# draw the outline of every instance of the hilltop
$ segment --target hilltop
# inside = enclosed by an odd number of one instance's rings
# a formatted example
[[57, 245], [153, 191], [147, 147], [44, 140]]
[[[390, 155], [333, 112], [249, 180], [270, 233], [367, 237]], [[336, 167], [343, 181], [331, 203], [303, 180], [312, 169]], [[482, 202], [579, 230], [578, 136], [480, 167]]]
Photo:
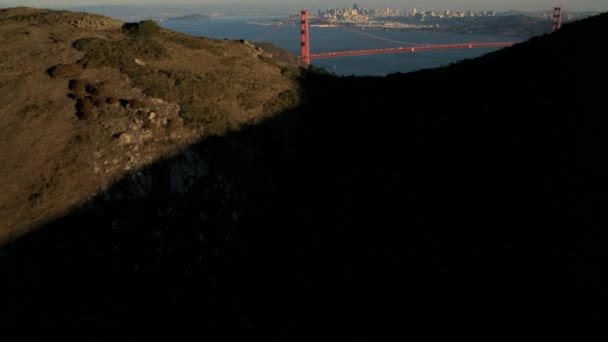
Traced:
[[[4, 177], [12, 168], [43, 174], [56, 169], [54, 178], [66, 181], [63, 195], [86, 193], [88, 200], [65, 206], [33, 230], [0, 249], [1, 292], [9, 294], [0, 309], [0, 326], [4, 333], [86, 329], [95, 339], [106, 340], [103, 333], [191, 333], [198, 337], [273, 340], [382, 340], [383, 335], [405, 337], [419, 333], [454, 337], [459, 334], [493, 336], [558, 333], [572, 325], [572, 312], [563, 308], [574, 279], [578, 298], [592, 307], [574, 312], [590, 326], [604, 322], [606, 247], [606, 202], [608, 163], [604, 157], [608, 136], [607, 99], [599, 85], [607, 79], [606, 46], [599, 44], [608, 22], [608, 13], [566, 25], [560, 30], [478, 58], [435, 69], [383, 77], [340, 77], [307, 71], [269, 56], [267, 50], [248, 43], [198, 39], [159, 29], [150, 23], [127, 25], [87, 16], [95, 27], [113, 25], [87, 38], [70, 29], [62, 61], [36, 50], [55, 20], [44, 16], [80, 14], [11, 9], [0, 26], [3, 40], [23, 39], [5, 28], [24, 24], [38, 40], [15, 51], [2, 50], [3, 60], [14, 61], [12, 88], [2, 86], [3, 119], [17, 124], [1, 142], [31, 158], [9, 158], [11, 149], [2, 149], [3, 189], [9, 189]], [[168, 107], [153, 113], [179, 123], [173, 129], [151, 126], [155, 139], [138, 147], [157, 146], [148, 163], [112, 174], [117, 179], [103, 188], [67, 175], [90, 172], [90, 165], [76, 158], [89, 146], [106, 146], [105, 152], [123, 156], [121, 136], [86, 126], [107, 116], [97, 106], [98, 81], [70, 82], [74, 70], [85, 76], [107, 70], [121, 77], [117, 107], [111, 117], [135, 119], [133, 99]], [[19, 87], [54, 111], [35, 111], [45, 121], [16, 110], [26, 100], [5, 96], [4, 91]], [[72, 125], [51, 135], [69, 139], [76, 128], [85, 130], [73, 144], [34, 144], [63, 117]], [[16, 63], [25, 56], [42, 54], [49, 60], [32, 69]], [[257, 100], [242, 108], [232, 103], [243, 88]], [[10, 219], [36, 214], [35, 206], [1, 213]], [[12, 18], [16, 10], [42, 16], [34, 20]], [[26, 145], [11, 141], [36, 136]], [[177, 66], [196, 64], [185, 71]]]

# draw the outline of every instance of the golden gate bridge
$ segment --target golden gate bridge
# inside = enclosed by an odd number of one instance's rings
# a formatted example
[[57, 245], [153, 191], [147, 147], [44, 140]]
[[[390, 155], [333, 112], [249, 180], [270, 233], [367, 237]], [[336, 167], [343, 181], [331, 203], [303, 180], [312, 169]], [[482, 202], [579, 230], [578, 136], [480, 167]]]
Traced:
[[[299, 57], [304, 63], [310, 64], [311, 60], [319, 59], [366, 55], [414, 52], [456, 49], [489, 48], [509, 47], [517, 43], [508, 41], [504, 42], [475, 42], [451, 44], [418, 44], [406, 46], [387, 48], [329, 52], [311, 54], [310, 51], [309, 15], [308, 10], [305, 9], [300, 11], [301, 37], [300, 41], [301, 45], [301, 53]], [[563, 15], [562, 7], [554, 7], [552, 19], [552, 30], [553, 32], [561, 28]]]

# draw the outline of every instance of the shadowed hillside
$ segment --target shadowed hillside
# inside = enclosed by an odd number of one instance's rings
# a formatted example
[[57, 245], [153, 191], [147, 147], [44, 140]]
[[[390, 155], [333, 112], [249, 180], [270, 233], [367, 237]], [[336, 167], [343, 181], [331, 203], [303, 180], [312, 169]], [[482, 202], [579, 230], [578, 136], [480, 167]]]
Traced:
[[519, 334], [529, 329], [545, 334], [569, 328], [571, 315], [563, 309], [573, 280], [592, 307], [581, 313], [590, 326], [603, 321], [602, 307], [592, 305], [605, 298], [606, 220], [607, 161], [603, 156], [608, 135], [602, 84], [608, 75], [605, 46], [595, 44], [608, 24], [607, 14], [564, 26], [562, 30], [482, 57], [442, 68], [379, 78], [336, 77], [301, 71], [297, 75], [298, 105], [224, 135], [204, 136], [177, 154], [132, 173], [67, 214], [0, 249], [1, 291], [8, 294], [0, 310], [2, 332], [35, 332], [46, 328], [67, 331], [86, 329], [98, 340], [106, 339], [96, 331], [176, 334], [190, 332], [202, 337], [215, 336], [271, 340], [383, 340], [382, 335], [490, 335]]

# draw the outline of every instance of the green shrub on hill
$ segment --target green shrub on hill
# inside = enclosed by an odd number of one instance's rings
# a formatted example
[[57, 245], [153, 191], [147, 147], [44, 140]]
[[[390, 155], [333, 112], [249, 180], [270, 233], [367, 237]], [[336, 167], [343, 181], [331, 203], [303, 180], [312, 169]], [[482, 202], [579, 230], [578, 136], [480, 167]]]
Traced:
[[151, 20], [147, 20], [137, 23], [127, 23], [123, 25], [122, 31], [128, 36], [139, 41], [146, 41], [151, 39], [158, 35], [161, 29], [159, 25], [155, 22]]

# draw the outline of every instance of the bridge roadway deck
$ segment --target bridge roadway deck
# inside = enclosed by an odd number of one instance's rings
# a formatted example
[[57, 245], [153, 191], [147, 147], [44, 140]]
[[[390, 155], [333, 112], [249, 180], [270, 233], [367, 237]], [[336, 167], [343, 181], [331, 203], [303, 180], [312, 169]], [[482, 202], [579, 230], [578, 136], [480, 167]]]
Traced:
[[510, 47], [516, 43], [513, 42], [494, 42], [490, 43], [470, 43], [448, 44], [439, 44], [416, 46], [390, 48], [378, 49], [360, 50], [344, 51], [310, 54], [310, 60], [317, 59], [332, 58], [341, 57], [363, 55], [383, 54], [392, 53], [414, 52], [440, 50], [457, 49], [480, 48]]

